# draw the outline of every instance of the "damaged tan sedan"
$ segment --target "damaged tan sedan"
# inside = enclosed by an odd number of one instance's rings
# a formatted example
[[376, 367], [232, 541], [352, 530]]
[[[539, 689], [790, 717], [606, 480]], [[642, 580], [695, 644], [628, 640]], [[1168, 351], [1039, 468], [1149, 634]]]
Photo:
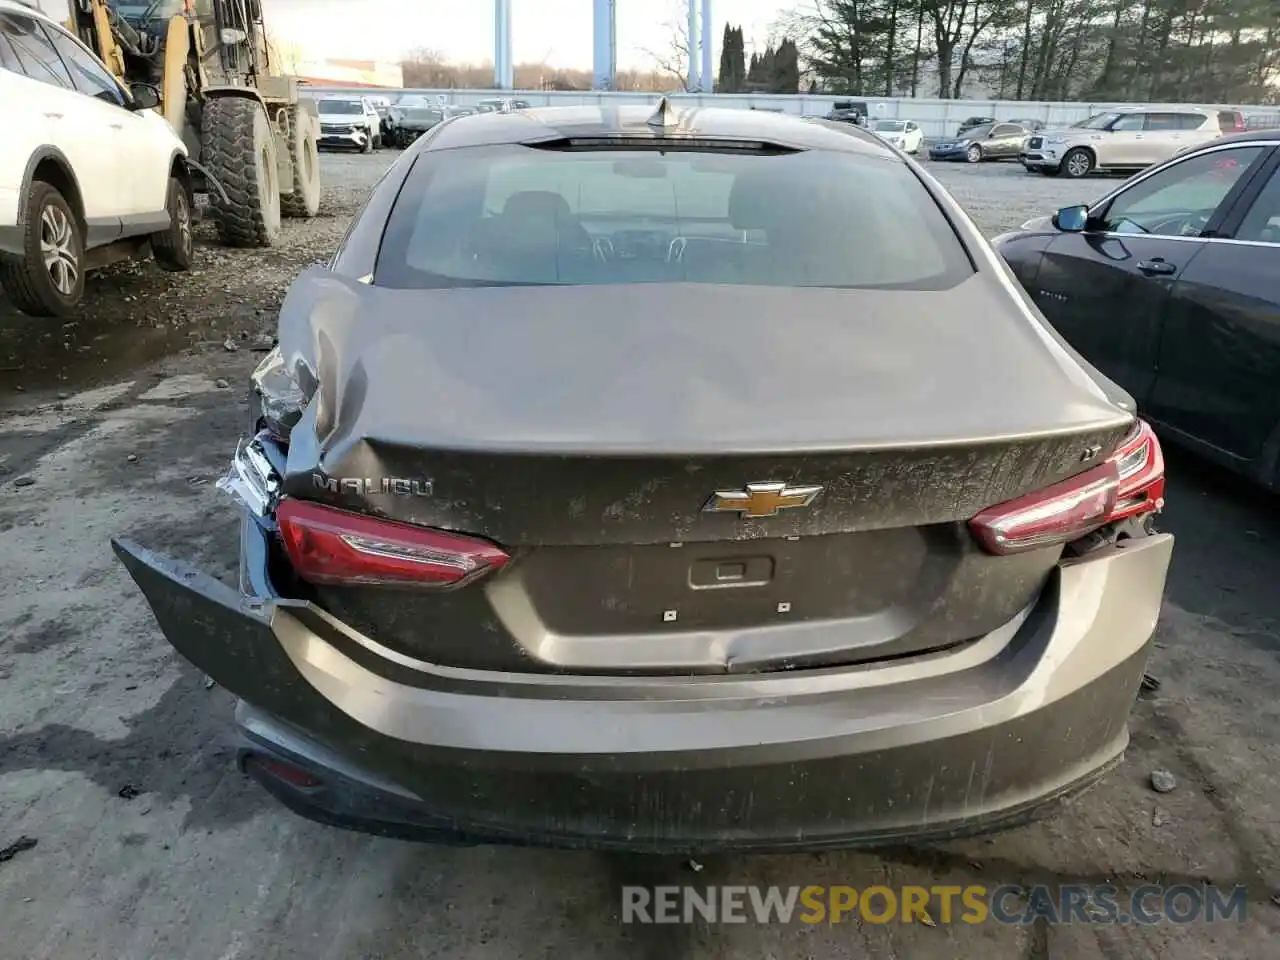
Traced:
[[701, 109], [685, 114], [662, 107], [540, 109], [446, 120], [400, 157], [375, 190], [331, 264], [301, 276], [280, 312], [279, 347], [254, 374], [255, 421], [223, 483], [242, 513], [238, 589], [126, 539], [114, 543], [173, 647], [239, 698], [240, 765], [294, 811], [326, 823], [405, 838], [682, 852], [861, 845], [989, 830], [1022, 821], [1091, 783], [1120, 759], [1160, 604], [1173, 539], [1152, 526], [1165, 490], [1161, 449], [1128, 396], [1082, 361], [1046, 323], [963, 212], [930, 176], [870, 134], [759, 112]]

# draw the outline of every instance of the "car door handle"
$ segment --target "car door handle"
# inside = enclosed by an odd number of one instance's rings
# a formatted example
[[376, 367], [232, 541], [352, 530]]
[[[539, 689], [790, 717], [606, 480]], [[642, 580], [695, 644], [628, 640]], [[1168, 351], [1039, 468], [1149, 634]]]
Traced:
[[1148, 275], [1171, 275], [1177, 272], [1179, 267], [1160, 258], [1153, 258], [1155, 259], [1140, 261], [1137, 265], [1137, 269], [1141, 272]]
[[111, 129], [118, 130], [123, 130], [123, 123], [112, 123], [109, 125]]
[[63, 114], [55, 112], [47, 112], [43, 115], [49, 119], [63, 119]]

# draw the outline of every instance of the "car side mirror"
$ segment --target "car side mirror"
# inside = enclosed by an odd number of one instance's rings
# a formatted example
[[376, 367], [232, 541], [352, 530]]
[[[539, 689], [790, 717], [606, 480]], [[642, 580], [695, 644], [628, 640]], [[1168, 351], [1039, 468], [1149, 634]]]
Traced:
[[1083, 205], [1076, 205], [1062, 208], [1055, 213], [1052, 218], [1053, 225], [1059, 230], [1065, 232], [1081, 232], [1085, 230], [1089, 219], [1089, 208]]
[[130, 86], [133, 110], [139, 110], [152, 109], [158, 107], [160, 103], [160, 93], [157, 86], [147, 83], [135, 83]]

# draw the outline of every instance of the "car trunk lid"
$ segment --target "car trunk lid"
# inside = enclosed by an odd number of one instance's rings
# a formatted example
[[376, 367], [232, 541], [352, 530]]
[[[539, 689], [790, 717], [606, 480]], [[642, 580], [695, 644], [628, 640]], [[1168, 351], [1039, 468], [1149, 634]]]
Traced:
[[463, 532], [502, 544], [514, 561], [495, 576], [446, 594], [358, 586], [315, 588], [329, 611], [393, 649], [434, 661], [498, 669], [633, 671], [773, 669], [904, 655], [966, 641], [1007, 623], [1033, 599], [1058, 557], [1053, 549], [1012, 557], [988, 557], [974, 546], [963, 523], [983, 508], [1073, 475], [1120, 440], [1130, 422], [1052, 336], [989, 276], [977, 276], [948, 292], [761, 288], [689, 285], [388, 291], [317, 276], [299, 286], [282, 315], [281, 346], [315, 370], [319, 390], [292, 437], [284, 493], [422, 526]]

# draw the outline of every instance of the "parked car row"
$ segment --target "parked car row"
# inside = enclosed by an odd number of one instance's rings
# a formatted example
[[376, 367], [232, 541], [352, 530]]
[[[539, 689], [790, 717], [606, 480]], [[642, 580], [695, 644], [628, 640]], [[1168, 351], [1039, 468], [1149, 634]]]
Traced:
[[385, 120], [384, 137], [387, 143], [399, 149], [406, 149], [421, 136], [441, 122], [452, 117], [495, 112], [504, 113], [527, 109], [531, 106], [527, 101], [509, 98], [491, 98], [479, 101], [474, 107], [445, 104], [423, 95], [408, 95], [401, 98], [389, 106]]
[[1079, 178], [1094, 172], [1134, 172], [1163, 161], [1179, 150], [1247, 129], [1241, 112], [1233, 110], [1211, 111], [1194, 108], [1132, 109], [1103, 112], [1065, 128], [1046, 129], [1036, 120], [995, 121], [975, 116], [962, 123], [957, 136], [929, 145], [930, 160], [976, 162], [994, 160], [1017, 160], [1030, 172]]
[[1097, 114], [1066, 128], [1038, 133], [1028, 138], [1017, 154], [1027, 171], [1078, 178], [1094, 172], [1134, 172], [1164, 161], [1181, 150], [1246, 130], [1244, 119], [1239, 111], [1209, 111], [1192, 108], [1176, 109], [1120, 109]]

